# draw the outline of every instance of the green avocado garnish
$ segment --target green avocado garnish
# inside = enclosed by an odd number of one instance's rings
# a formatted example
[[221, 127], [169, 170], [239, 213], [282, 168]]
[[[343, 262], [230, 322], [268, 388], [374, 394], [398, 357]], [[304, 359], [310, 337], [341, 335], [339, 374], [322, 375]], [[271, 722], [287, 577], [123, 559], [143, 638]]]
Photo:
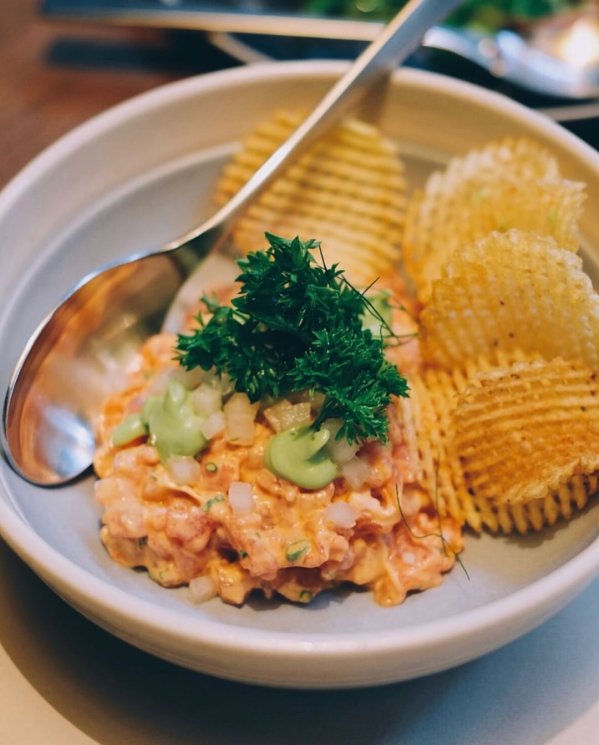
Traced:
[[112, 441], [115, 446], [123, 446], [144, 435], [149, 435], [149, 442], [156, 447], [163, 462], [172, 456], [193, 456], [202, 450], [207, 444], [207, 440], [200, 430], [204, 420], [195, 412], [189, 392], [178, 380], [169, 380], [168, 386], [164, 394], [150, 397], [145, 402], [140, 412], [125, 418], [113, 433]]
[[204, 420], [195, 412], [189, 392], [179, 381], [173, 379], [169, 381], [167, 389], [163, 395], [151, 397], [146, 400], [142, 409], [142, 417], [147, 422], [150, 438], [150, 443], [156, 447], [163, 462], [171, 456], [193, 456], [206, 446], [207, 440], [200, 430]]
[[128, 444], [140, 438], [148, 435], [148, 430], [147, 425], [144, 421], [140, 412], [138, 412], [125, 417], [122, 421], [114, 430], [112, 436], [112, 442], [115, 447], [120, 447]]
[[339, 475], [338, 466], [329, 457], [325, 450], [325, 446], [331, 435], [327, 429], [313, 430], [309, 425], [298, 428], [293, 428], [279, 433], [271, 438], [265, 452], [265, 466], [275, 474], [292, 482], [303, 488], [312, 489], [321, 489]]

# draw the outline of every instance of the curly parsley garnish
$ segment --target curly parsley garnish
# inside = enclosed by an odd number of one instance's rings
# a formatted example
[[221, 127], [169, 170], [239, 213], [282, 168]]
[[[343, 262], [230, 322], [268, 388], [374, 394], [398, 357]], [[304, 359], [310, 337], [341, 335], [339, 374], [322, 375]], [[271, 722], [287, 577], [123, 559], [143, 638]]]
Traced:
[[317, 261], [311, 252], [321, 246], [318, 241], [289, 240], [266, 233], [270, 246], [264, 251], [254, 252], [239, 260], [241, 290], [230, 306], [222, 306], [207, 297], [201, 298], [209, 317], [198, 314], [199, 328], [190, 335], [179, 335], [177, 344], [178, 360], [187, 369], [198, 367], [230, 376], [238, 392], [246, 392], [252, 402], [269, 397], [275, 398], [306, 390], [324, 394], [324, 401], [313, 427], [317, 428], [328, 418], [342, 419], [343, 425], [336, 436], [351, 441], [373, 439], [386, 441], [388, 430], [386, 410], [392, 395], [408, 396], [407, 382], [382, 354], [390, 330], [381, 317], [381, 334], [364, 327], [364, 314], [378, 313], [366, 296], [351, 285], [336, 264], [330, 267]]

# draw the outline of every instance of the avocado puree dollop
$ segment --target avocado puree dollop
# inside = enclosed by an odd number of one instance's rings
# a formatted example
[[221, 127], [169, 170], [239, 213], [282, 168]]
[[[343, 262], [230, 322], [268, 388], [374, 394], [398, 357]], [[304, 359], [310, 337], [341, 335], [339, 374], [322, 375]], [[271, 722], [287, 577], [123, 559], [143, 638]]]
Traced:
[[321, 489], [339, 475], [338, 467], [329, 457], [324, 448], [331, 435], [327, 429], [315, 430], [308, 426], [304, 426], [283, 431], [272, 437], [265, 451], [265, 466], [276, 475], [300, 486], [309, 489]]
[[160, 395], [149, 397], [144, 403], [141, 412], [127, 416], [114, 431], [112, 441], [115, 446], [124, 445], [145, 434], [149, 436], [149, 442], [157, 448], [162, 462], [173, 456], [193, 456], [206, 446], [207, 440], [201, 431], [203, 420], [195, 411], [189, 391], [178, 381], [173, 379], [169, 381], [166, 391]]

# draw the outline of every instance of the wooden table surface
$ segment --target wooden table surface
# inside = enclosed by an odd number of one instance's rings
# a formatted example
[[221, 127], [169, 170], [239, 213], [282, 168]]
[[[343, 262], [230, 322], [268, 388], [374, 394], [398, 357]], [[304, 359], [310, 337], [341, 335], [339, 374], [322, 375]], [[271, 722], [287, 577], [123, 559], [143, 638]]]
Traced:
[[232, 65], [233, 61], [220, 52], [208, 46], [198, 34], [174, 34], [162, 31], [90, 27], [50, 23], [41, 18], [38, 11], [39, 3], [32, 0], [0, 0], [0, 188], [46, 146], [81, 122], [117, 103], [139, 93], [175, 79]]

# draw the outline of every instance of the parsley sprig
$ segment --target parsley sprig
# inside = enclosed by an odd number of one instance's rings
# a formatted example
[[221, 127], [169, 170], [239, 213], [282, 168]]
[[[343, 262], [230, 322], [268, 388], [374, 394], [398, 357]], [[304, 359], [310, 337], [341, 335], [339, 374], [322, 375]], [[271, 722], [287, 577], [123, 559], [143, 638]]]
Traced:
[[266, 233], [269, 246], [265, 251], [254, 252], [239, 260], [241, 290], [230, 306], [222, 306], [207, 297], [201, 298], [206, 312], [197, 316], [199, 327], [189, 335], [180, 334], [177, 343], [178, 360], [187, 369], [198, 367], [228, 374], [238, 391], [247, 393], [252, 402], [269, 397], [275, 398], [306, 390], [324, 393], [324, 402], [313, 426], [317, 429], [325, 419], [338, 418], [344, 422], [336, 436], [350, 440], [387, 439], [388, 425], [386, 410], [392, 395], [408, 396], [407, 382], [383, 355], [389, 329], [378, 335], [363, 327], [363, 314], [372, 307], [366, 296], [349, 283], [337, 265], [326, 266], [321, 254], [321, 263], [311, 254], [321, 246], [314, 240], [287, 239]]

